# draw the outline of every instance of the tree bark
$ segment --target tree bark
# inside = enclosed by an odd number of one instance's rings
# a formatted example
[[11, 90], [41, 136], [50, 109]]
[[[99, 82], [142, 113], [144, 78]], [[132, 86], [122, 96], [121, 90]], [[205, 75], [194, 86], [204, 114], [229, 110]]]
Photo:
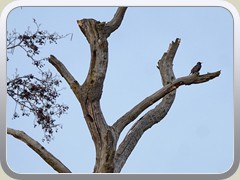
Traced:
[[53, 155], [49, 152], [39, 143], [26, 134], [25, 132], [17, 130], [11, 128], [7, 128], [7, 134], [9, 134], [25, 143], [26, 144], [33, 150], [47, 163], [55, 170], [60, 173], [71, 173], [71, 171], [59, 160]]
[[[90, 46], [91, 57], [89, 70], [86, 78], [83, 84], [81, 86], [62, 63], [62, 62], [52, 55], [49, 57], [49, 61], [68, 83], [79, 102], [83, 111], [84, 117], [94, 143], [96, 152], [96, 160], [93, 172], [96, 173], [119, 173], [141, 137], [145, 131], [161, 121], [168, 113], [174, 101], [176, 93], [176, 89], [183, 85], [188, 85], [202, 83], [206, 82], [219, 76], [221, 71], [200, 75], [198, 73], [176, 79], [173, 70], [173, 61], [178, 48], [180, 44], [180, 39], [177, 39], [169, 45], [168, 51], [164, 53], [162, 57], [158, 62], [158, 67], [162, 81], [163, 87], [140, 102], [117, 120], [112, 126], [108, 125], [101, 109], [100, 100], [102, 95], [104, 82], [107, 70], [108, 62], [108, 43], [107, 39], [121, 24], [127, 8], [125, 7], [119, 7], [112, 20], [108, 22], [100, 22], [93, 19], [86, 19], [78, 20], [77, 23], [80, 29], [85, 36]], [[141, 113], [153, 104], [160, 100], [161, 98], [162, 101], [136, 121], [130, 129], [123, 140], [117, 148], [117, 144], [120, 135], [126, 126], [130, 123], [136, 120]], [[36, 143], [28, 143], [32, 140], [25, 140], [24, 143], [31, 144], [30, 148], [34, 149], [41, 149], [41, 146]], [[63, 170], [56, 170], [59, 172], [68, 170], [63, 168]], [[54, 164], [49, 164], [54, 168]]]
[[[162, 80], [163, 87], [159, 90], [143, 100], [120, 118], [111, 126], [108, 125], [101, 110], [100, 101], [102, 94], [105, 77], [107, 71], [108, 59], [108, 43], [107, 39], [120, 25], [123, 19], [126, 9], [125, 7], [120, 7], [111, 21], [107, 23], [97, 21], [93, 19], [83, 19], [77, 21], [80, 29], [85, 36], [90, 46], [91, 56], [90, 65], [87, 77], [81, 86], [77, 82], [67, 70], [62, 63], [53, 56], [51, 56], [49, 62], [54, 65], [61, 75], [65, 78], [79, 101], [81, 105], [85, 120], [87, 124], [95, 145], [96, 155], [96, 161], [93, 173], [119, 173], [139, 140], [145, 131], [162, 120], [166, 116], [174, 101], [177, 88], [183, 85], [188, 85], [206, 82], [220, 75], [220, 71], [203, 75], [195, 74], [176, 79], [173, 70], [173, 61], [178, 48], [180, 44], [180, 39], [177, 38], [176, 41], [171, 43], [167, 52], [163, 54], [162, 58], [158, 62], [158, 67]], [[154, 103], [160, 100], [161, 98], [162, 100], [156, 107], [149, 111], [138, 120], [135, 123], [130, 129], [124, 139], [120, 144], [118, 148], [116, 147], [120, 134], [127, 125], [132, 122], [146, 109]]]
[[93, 140], [95, 145], [96, 155], [96, 161], [93, 173], [94, 172], [102, 172], [109, 173], [114, 171], [114, 162], [113, 162], [116, 149], [116, 142], [117, 144], [116, 134], [113, 128], [107, 125], [103, 114], [100, 105], [100, 101], [102, 94], [103, 85], [107, 69], [108, 61], [108, 43], [107, 39], [120, 25], [123, 19], [127, 7], [119, 7], [112, 20], [108, 23], [102, 22], [97, 21], [93, 19], [86, 19], [78, 20], [77, 22], [80, 29], [85, 36], [90, 46], [91, 55], [90, 66], [86, 79], [82, 85], [79, 85], [66, 68], [59, 60], [52, 55], [50, 56], [49, 61], [59, 72], [63, 76], [70, 86], [79, 101], [81, 105], [84, 116]]
[[162, 80], [163, 88], [162, 88], [150, 96], [146, 98], [132, 109], [120, 118], [113, 126], [120, 135], [123, 129], [148, 107], [162, 98], [162, 101], [153, 109], [149, 111], [138, 120], [130, 129], [124, 139], [119, 146], [116, 153], [115, 159], [116, 163], [115, 168], [115, 173], [119, 173], [126, 162], [131, 153], [137, 144], [139, 140], [146, 130], [150, 128], [154, 125], [158, 123], [166, 116], [172, 105], [174, 101], [176, 93], [177, 88], [183, 85], [188, 85], [202, 83], [206, 82], [220, 75], [220, 71], [199, 76], [199, 74], [194, 74], [191, 76], [187, 76], [176, 79], [173, 70], [173, 60], [174, 58], [180, 43], [180, 39], [177, 38], [176, 41], [171, 43], [168, 50], [158, 62], [158, 66]]
[[82, 91], [81, 95], [79, 99], [83, 112], [85, 119], [93, 139], [95, 145], [96, 153], [96, 161], [94, 169], [94, 173], [112, 173], [114, 170], [114, 159], [116, 148], [117, 141], [116, 137], [116, 133], [112, 127], [108, 126], [106, 122], [100, 106], [100, 101], [108, 63], [108, 44], [107, 37], [121, 25], [126, 8], [124, 7], [119, 7], [113, 19], [109, 23], [101, 22], [97, 21], [93, 19], [83, 19], [77, 21], [80, 29], [83, 33], [87, 39], [90, 45], [91, 54], [91, 58], [89, 71], [86, 79], [82, 86]]

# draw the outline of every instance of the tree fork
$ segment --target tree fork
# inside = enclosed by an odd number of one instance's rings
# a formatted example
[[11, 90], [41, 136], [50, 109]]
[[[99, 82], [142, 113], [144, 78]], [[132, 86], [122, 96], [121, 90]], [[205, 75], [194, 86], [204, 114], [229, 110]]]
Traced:
[[123, 129], [147, 108], [162, 98], [162, 101], [154, 108], [146, 113], [140, 119], [135, 122], [128, 132], [124, 139], [120, 144], [117, 150], [115, 158], [116, 165], [114, 173], [119, 173], [126, 162], [131, 153], [137, 144], [139, 140], [146, 130], [150, 128], [154, 125], [158, 123], [166, 116], [172, 105], [175, 99], [176, 89], [183, 85], [188, 85], [202, 83], [206, 82], [219, 76], [221, 71], [219, 71], [212, 73], [208, 73], [203, 75], [195, 74], [188, 76], [183, 77], [176, 79], [173, 70], [173, 61], [179, 45], [180, 45], [180, 39], [177, 37], [176, 41], [171, 43], [167, 52], [164, 53], [162, 57], [158, 62], [158, 66], [162, 80], [163, 88], [162, 88], [150, 96], [146, 98], [138, 104], [114, 123], [113, 127], [114, 126], [116, 130], [118, 135], [120, 134]]
[[[107, 38], [120, 26], [127, 8], [125, 7], [119, 7], [113, 18], [110, 22], [100, 22], [93, 19], [86, 19], [78, 20], [77, 22], [81, 31], [82, 31], [90, 45], [91, 57], [89, 70], [86, 78], [83, 84], [79, 85], [72, 75], [68, 71], [65, 66], [52, 55], [50, 56], [49, 61], [55, 67], [68, 83], [81, 105], [84, 116], [86, 122], [95, 145], [96, 153], [96, 160], [93, 172], [96, 173], [119, 173], [144, 132], [162, 120], [167, 114], [170, 109], [175, 97], [176, 89], [183, 85], [188, 85], [202, 83], [206, 82], [219, 76], [221, 71], [199, 75], [198, 73], [190, 76], [181, 77], [176, 79], [173, 70], [173, 61], [180, 42], [179, 38], [171, 43], [167, 51], [158, 62], [158, 66], [162, 80], [163, 87], [139, 103], [116, 121], [111, 127], [106, 122], [100, 106], [100, 100], [102, 95], [103, 85], [107, 71], [108, 59], [108, 43]], [[116, 147], [119, 136], [125, 127], [135, 119], [136, 121], [124, 138], [118, 147]], [[136, 119], [140, 114], [154, 103], [160, 100], [163, 99], [160, 103], [137, 120]]]

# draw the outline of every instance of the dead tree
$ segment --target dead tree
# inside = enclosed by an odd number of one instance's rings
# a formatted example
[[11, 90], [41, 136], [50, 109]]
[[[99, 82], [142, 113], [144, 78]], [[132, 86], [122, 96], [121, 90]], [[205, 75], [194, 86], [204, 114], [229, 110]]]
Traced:
[[[144, 99], [123, 115], [112, 125], [107, 124], [101, 109], [100, 100], [102, 95], [104, 82], [108, 65], [108, 43], [107, 39], [121, 24], [127, 7], [119, 7], [113, 18], [110, 22], [100, 22], [93, 19], [86, 19], [78, 20], [77, 23], [80, 29], [85, 36], [90, 46], [91, 54], [91, 60], [88, 73], [84, 83], [80, 85], [78, 82], [62, 63], [62, 62], [52, 55], [50, 56], [49, 61], [57, 70], [68, 83], [80, 104], [86, 122], [95, 145], [96, 155], [96, 160], [93, 173], [119, 173], [123, 167], [131, 153], [146, 130], [150, 129], [154, 125], [160, 122], [166, 116], [174, 101], [177, 88], [183, 85], [189, 85], [203, 83], [220, 76], [220, 71], [201, 75], [198, 73], [188, 76], [176, 78], [173, 71], [173, 61], [178, 48], [180, 44], [180, 39], [178, 38], [170, 44], [168, 49], [157, 63], [162, 81], [163, 87], [154, 93]], [[40, 145], [33, 140], [28, 140], [27, 136], [22, 132], [17, 132], [12, 129], [8, 129], [8, 133], [12, 135], [26, 143], [57, 171], [61, 173], [68, 173], [71, 171], [63, 165], [63, 164]], [[117, 144], [120, 135], [126, 126], [135, 120], [135, 122], [117, 148]], [[147, 112], [141, 118], [137, 117], [150, 106], [159, 101], [160, 101], [156, 106]], [[54, 165], [50, 163], [48, 162], [54, 162]]]

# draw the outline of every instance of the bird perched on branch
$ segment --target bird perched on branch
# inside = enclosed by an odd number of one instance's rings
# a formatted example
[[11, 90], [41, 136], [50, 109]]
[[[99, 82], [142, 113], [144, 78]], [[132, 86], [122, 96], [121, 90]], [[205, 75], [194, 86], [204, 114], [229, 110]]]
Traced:
[[188, 75], [194, 74], [199, 72], [202, 66], [201, 67], [202, 62], [197, 62], [197, 64], [191, 69], [191, 73]]

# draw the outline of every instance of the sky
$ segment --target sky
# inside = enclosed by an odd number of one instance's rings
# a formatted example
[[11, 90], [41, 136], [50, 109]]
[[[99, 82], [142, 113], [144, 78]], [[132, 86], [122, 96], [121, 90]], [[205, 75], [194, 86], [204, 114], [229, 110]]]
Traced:
[[[160, 74], [156, 67], [157, 62], [168, 48], [170, 42], [180, 37], [181, 42], [174, 60], [174, 70], [176, 78], [188, 75], [192, 67], [199, 61], [203, 62], [200, 74], [221, 70], [221, 75], [213, 80], [202, 84], [181, 87], [177, 90], [177, 94], [171, 109], [164, 119], [145, 133], [140, 140], [123, 168], [121, 173], [221, 173], [227, 171], [233, 163], [233, 32], [233, 20], [229, 11], [220, 7], [129, 7], [120, 26], [108, 39], [109, 43], [109, 64], [101, 101], [102, 109], [107, 123], [111, 125], [120, 117], [136, 104], [162, 87]], [[88, 43], [76, 23], [77, 19], [92, 18], [101, 21], [110, 21], [116, 11], [116, 7], [84, 7], [67, 7], [63, 8], [57, 7], [24, 7], [12, 10], [7, 19], [7, 28], [9, 32], [15, 29], [19, 32], [23, 32], [30, 26], [34, 31], [33, 17], [40, 24], [42, 29], [61, 34], [73, 34], [72, 39], [67, 37], [59, 41], [57, 45], [46, 46], [41, 49], [40, 57], [48, 57], [52, 54], [62, 61], [79, 83], [84, 81], [88, 71], [90, 58], [90, 52]], [[55, 135], [54, 141], [41, 143], [43, 135], [40, 127], [33, 128], [34, 116], [12, 120], [12, 115], [14, 111], [15, 103], [9, 98], [7, 103], [7, 127], [22, 130], [39, 142], [66, 165], [73, 173], [91, 173], [94, 167], [95, 159], [95, 151], [93, 143], [84, 120], [80, 105], [71, 91], [64, 79], [61, 87], [65, 87], [59, 100], [69, 106], [70, 110], [57, 121], [64, 126]], [[12, 170], [19, 173], [54, 173], [56, 172], [25, 144], [11, 136], [7, 136], [7, 163]], [[13, 60], [7, 63], [7, 76], [11, 78], [17, 69], [20, 74], [37, 73], [22, 51], [16, 50], [11, 56]], [[54, 74], [59, 74], [48, 62], [44, 68], [51, 70]], [[132, 122], [121, 137], [120, 142], [131, 126]], [[146, 110], [154, 108], [155, 104]]]

